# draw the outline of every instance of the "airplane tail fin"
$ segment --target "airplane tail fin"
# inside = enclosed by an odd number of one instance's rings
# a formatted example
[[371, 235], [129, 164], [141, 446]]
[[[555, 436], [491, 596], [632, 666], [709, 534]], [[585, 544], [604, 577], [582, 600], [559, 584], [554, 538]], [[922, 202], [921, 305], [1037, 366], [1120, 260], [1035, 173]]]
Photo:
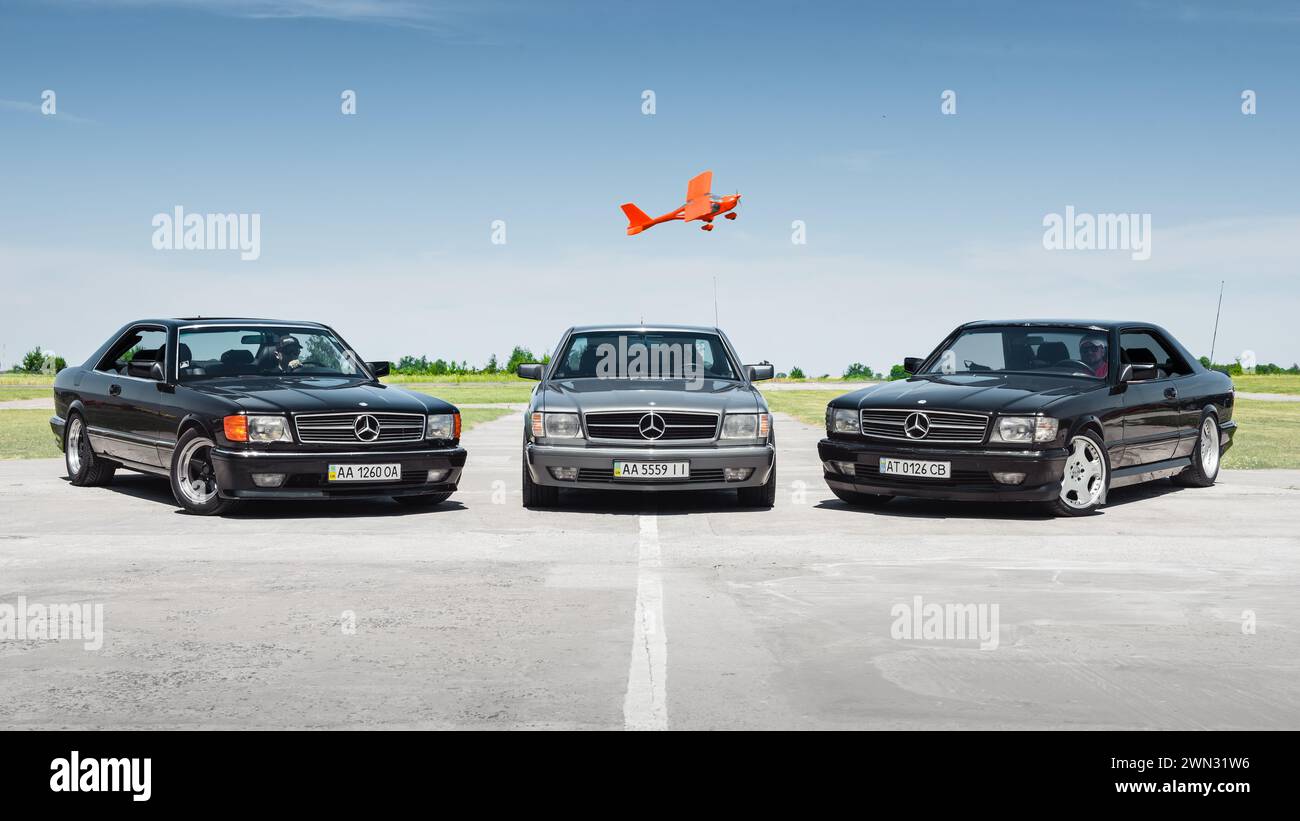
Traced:
[[633, 235], [641, 232], [647, 228], [653, 220], [652, 218], [632, 203], [627, 203], [620, 206], [629, 220], [629, 224], [627, 230], [627, 235]]

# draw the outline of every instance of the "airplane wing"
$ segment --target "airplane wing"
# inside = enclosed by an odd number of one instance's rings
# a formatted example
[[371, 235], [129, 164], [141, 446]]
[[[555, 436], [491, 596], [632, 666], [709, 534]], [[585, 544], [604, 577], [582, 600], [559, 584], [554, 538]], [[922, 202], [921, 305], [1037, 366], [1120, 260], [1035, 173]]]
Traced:
[[711, 200], [708, 196], [702, 196], [688, 202], [684, 205], [682, 219], [685, 221], [691, 221], [709, 215], [712, 211], [713, 204]]
[[712, 170], [707, 170], [690, 180], [685, 203], [689, 203], [702, 197], [706, 197], [710, 193], [712, 181]]

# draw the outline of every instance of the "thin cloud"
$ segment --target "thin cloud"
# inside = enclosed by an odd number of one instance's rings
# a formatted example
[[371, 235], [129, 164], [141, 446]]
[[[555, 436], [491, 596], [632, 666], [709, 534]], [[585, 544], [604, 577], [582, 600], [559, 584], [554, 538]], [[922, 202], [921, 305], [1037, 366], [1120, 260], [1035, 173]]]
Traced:
[[79, 124], [96, 124], [95, 120], [66, 113], [56, 110], [56, 114], [44, 115], [39, 104], [23, 101], [0, 99], [0, 110], [5, 110], [46, 116], [53, 120]]
[[149, 8], [189, 10], [249, 19], [313, 19], [407, 27], [452, 34], [454, 23], [464, 9], [447, 2], [422, 2], [418, 0], [69, 0], [74, 3], [102, 8]]

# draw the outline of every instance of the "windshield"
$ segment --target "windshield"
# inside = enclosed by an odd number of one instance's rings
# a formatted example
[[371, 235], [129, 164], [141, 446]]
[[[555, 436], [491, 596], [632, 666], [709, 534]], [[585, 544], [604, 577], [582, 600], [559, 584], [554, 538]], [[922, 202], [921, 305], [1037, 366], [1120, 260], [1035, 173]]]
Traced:
[[1015, 327], [1011, 328], [978, 328], [961, 332], [925, 370], [926, 374], [1024, 372], [1095, 378], [1103, 378], [1107, 375], [1109, 358], [1108, 343], [1110, 338], [1106, 332], [1084, 328], [1054, 327]]
[[236, 327], [228, 326], [181, 329], [178, 338], [178, 377], [182, 381], [238, 376], [303, 375], [369, 377], [358, 358], [338, 337], [323, 328], [249, 325]]
[[585, 378], [636, 379], [683, 379], [714, 378], [738, 380], [737, 372], [720, 338], [715, 334], [688, 332], [634, 332], [602, 331], [575, 333], [557, 361], [552, 378], [561, 379]]

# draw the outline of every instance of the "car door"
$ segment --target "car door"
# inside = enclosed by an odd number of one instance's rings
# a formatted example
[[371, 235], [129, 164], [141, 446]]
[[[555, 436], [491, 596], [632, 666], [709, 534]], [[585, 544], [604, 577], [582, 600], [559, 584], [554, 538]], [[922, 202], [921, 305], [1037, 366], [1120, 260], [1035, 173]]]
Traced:
[[99, 406], [88, 415], [89, 432], [96, 451], [113, 458], [140, 465], [154, 467], [161, 467], [158, 446], [160, 393], [157, 380], [150, 375], [153, 363], [165, 361], [167, 334], [163, 327], [143, 325], [131, 328], [97, 366], [96, 371], [105, 388], [99, 397]]
[[1157, 371], [1149, 378], [1129, 381], [1124, 392], [1123, 434], [1125, 444], [1121, 466], [1147, 464], [1173, 458], [1183, 428], [1176, 379], [1167, 371], [1168, 352], [1158, 339], [1145, 329], [1131, 329], [1120, 332], [1120, 363], [1155, 365]]

